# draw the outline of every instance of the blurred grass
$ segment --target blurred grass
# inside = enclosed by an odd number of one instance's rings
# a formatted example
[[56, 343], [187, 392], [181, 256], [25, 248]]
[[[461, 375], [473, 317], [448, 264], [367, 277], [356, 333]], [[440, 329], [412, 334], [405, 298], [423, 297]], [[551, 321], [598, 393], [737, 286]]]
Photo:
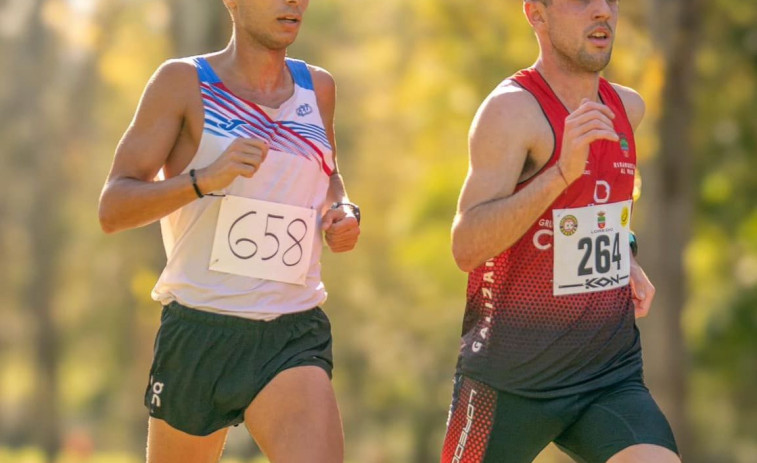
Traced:
[[[144, 457], [120, 453], [106, 452], [89, 455], [83, 455], [80, 453], [66, 453], [61, 455], [55, 459], [55, 463], [140, 463], [144, 461]], [[0, 463], [47, 463], [44, 454], [41, 450], [32, 448], [9, 449], [0, 447]], [[221, 459], [221, 463], [270, 463], [265, 457], [259, 457], [251, 459], [242, 459], [230, 457], [225, 457]]]

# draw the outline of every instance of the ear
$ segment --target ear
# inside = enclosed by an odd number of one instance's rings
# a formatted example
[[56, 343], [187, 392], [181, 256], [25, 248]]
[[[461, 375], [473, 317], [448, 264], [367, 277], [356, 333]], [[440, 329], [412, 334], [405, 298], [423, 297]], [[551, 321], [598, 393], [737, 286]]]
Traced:
[[526, 17], [530, 25], [534, 28], [536, 28], [546, 22], [546, 17], [544, 9], [545, 5], [539, 1], [529, 0], [525, 0], [523, 4], [523, 10]]

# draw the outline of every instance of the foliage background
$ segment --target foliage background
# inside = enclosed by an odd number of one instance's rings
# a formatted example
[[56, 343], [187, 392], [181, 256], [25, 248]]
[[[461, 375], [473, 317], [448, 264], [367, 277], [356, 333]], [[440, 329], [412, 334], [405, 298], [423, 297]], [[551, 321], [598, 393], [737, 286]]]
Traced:
[[[130, 120], [146, 80], [164, 59], [219, 49], [229, 37], [228, 18], [219, 0], [1, 0], [0, 9], [0, 182], [3, 191], [0, 213], [0, 462], [134, 462], [143, 460], [146, 412], [141, 403], [160, 311], [148, 294], [165, 261], [157, 225], [105, 237], [97, 225], [97, 199], [117, 142]], [[352, 199], [361, 204], [365, 217], [359, 249], [347, 255], [326, 255], [324, 276], [331, 295], [325, 307], [333, 320], [337, 366], [334, 380], [344, 419], [349, 462], [436, 462], [443, 436], [464, 301], [465, 275], [456, 269], [449, 250], [449, 228], [467, 165], [466, 134], [477, 105], [501, 79], [534, 62], [538, 48], [516, 1], [431, 0], [366, 2], [313, 0], [301, 36], [289, 53], [330, 70], [338, 82], [337, 131], [341, 166]], [[641, 0], [623, 3], [620, 30], [607, 78], [640, 91], [648, 103], [648, 114], [637, 135], [644, 188], [634, 221], [641, 238], [641, 261], [659, 289], [651, 317], [641, 322], [650, 388], [671, 418], [687, 462], [744, 463], [757, 461], [757, 177], [757, 6], [756, 2]], [[248, 436], [234, 429], [223, 462], [264, 462]], [[538, 459], [542, 463], [567, 461], [550, 447]]]

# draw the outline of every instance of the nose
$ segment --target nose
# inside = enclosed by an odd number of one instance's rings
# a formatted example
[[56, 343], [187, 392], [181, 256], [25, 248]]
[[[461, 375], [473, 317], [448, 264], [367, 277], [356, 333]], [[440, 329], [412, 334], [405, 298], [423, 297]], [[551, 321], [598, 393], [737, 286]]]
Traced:
[[599, 0], [594, 2], [595, 8], [593, 14], [593, 18], [596, 20], [608, 20], [612, 17], [613, 13], [613, 6], [610, 4], [615, 4], [616, 2], [612, 0]]

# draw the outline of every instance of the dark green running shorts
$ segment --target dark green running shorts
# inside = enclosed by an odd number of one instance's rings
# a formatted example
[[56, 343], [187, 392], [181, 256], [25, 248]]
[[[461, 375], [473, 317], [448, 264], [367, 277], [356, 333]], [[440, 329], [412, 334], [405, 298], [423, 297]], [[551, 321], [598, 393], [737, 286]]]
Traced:
[[603, 463], [621, 450], [636, 444], [654, 444], [678, 452], [673, 434], [667, 421], [650, 394], [639, 371], [628, 378], [608, 387], [593, 391], [560, 397], [543, 399], [529, 398], [495, 390], [487, 385], [461, 375], [456, 375], [452, 403], [441, 463], [530, 463], [552, 441], [578, 463]]
[[319, 307], [303, 312], [283, 315], [271, 321], [259, 321], [211, 313], [188, 308], [174, 302], [163, 308], [160, 327], [155, 342], [154, 357], [144, 401], [151, 416], [165, 421], [173, 427], [192, 435], [203, 436], [225, 427], [242, 423], [246, 409], [259, 392], [279, 373], [289, 368], [308, 365], [322, 367], [330, 377], [333, 366], [331, 328], [326, 314]]

